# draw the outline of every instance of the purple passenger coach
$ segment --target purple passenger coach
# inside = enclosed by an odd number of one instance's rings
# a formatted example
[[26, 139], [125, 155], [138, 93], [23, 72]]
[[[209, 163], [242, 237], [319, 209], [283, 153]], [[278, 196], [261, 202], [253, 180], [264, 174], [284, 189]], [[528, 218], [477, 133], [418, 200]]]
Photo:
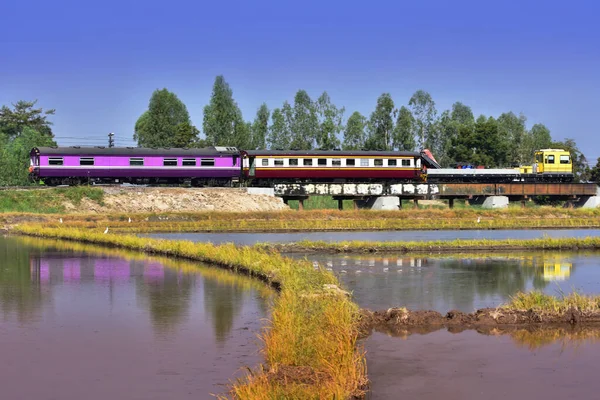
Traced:
[[30, 156], [30, 177], [36, 181], [41, 181], [49, 185], [70, 185], [88, 182], [109, 183], [134, 183], [138, 184], [155, 183], [179, 183], [190, 182], [193, 186], [208, 185], [221, 186], [231, 184], [239, 180], [241, 173], [240, 157], [239, 152], [235, 147], [212, 147], [196, 149], [178, 148], [135, 148], [131, 147], [121, 148], [87, 147], [40, 147], [32, 149]]

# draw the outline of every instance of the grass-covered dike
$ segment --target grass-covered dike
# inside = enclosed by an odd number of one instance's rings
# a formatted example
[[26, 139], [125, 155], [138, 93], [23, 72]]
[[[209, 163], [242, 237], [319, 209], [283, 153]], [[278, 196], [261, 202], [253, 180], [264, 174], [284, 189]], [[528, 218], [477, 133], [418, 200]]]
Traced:
[[338, 286], [338, 281], [332, 273], [319, 267], [315, 268], [311, 263], [289, 259], [276, 252], [248, 247], [237, 247], [231, 244], [220, 245], [141, 238], [128, 235], [104, 234], [99, 230], [67, 228], [49, 228], [38, 225], [22, 225], [14, 228], [14, 232], [27, 235], [96, 244], [210, 263], [241, 273], [260, 278], [280, 291], [274, 303], [269, 325], [262, 334], [266, 366], [252, 372], [246, 379], [236, 382], [231, 391], [233, 397], [247, 399], [345, 399], [362, 396], [367, 382], [365, 358], [364, 353], [357, 344], [358, 337], [357, 320], [360, 314], [358, 308]]
[[44, 214], [62, 213], [66, 212], [65, 202], [67, 202], [75, 206], [79, 205], [84, 197], [100, 205], [103, 204], [104, 193], [102, 189], [86, 186], [79, 186], [77, 187], [53, 188], [41, 188], [34, 190], [0, 190], [0, 212], [14, 212]]
[[291, 252], [368, 253], [383, 253], [387, 252], [404, 253], [433, 253], [479, 251], [541, 250], [593, 250], [600, 249], [600, 237], [570, 238], [555, 238], [546, 237], [537, 239], [464, 239], [431, 241], [414, 241], [410, 242], [400, 241], [381, 242], [359, 241], [343, 241], [339, 242], [311, 241], [306, 240], [293, 243], [263, 244], [255, 244], [255, 248], [267, 251]]

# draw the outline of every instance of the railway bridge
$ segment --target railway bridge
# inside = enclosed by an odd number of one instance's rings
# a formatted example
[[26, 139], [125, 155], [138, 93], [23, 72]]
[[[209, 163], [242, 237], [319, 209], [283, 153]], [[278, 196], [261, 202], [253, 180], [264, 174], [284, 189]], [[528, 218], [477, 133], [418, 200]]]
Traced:
[[343, 200], [353, 200], [355, 208], [364, 207], [382, 209], [397, 209], [402, 207], [402, 200], [408, 199], [413, 201], [416, 208], [419, 200], [442, 199], [447, 199], [451, 209], [455, 199], [467, 199], [470, 204], [481, 204], [487, 208], [500, 208], [508, 206], [509, 201], [521, 201], [522, 205], [527, 201], [536, 196], [546, 196], [551, 199], [567, 201], [571, 205], [587, 207], [595, 207], [600, 205], [600, 198], [598, 194], [598, 186], [594, 183], [533, 183], [513, 182], [511, 183], [425, 183], [415, 184], [405, 183], [401, 184], [367, 183], [360, 184], [354, 183], [308, 183], [278, 184], [274, 185], [274, 195], [282, 198], [286, 203], [290, 200], [299, 200], [299, 209], [303, 209], [304, 201], [311, 196], [330, 196], [337, 200], [339, 209], [343, 209]]

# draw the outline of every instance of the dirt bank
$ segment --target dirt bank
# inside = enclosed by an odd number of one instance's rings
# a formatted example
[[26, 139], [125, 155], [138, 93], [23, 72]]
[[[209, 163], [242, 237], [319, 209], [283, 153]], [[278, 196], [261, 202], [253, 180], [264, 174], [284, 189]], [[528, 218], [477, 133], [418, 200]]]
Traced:
[[84, 197], [78, 205], [66, 199], [63, 204], [67, 213], [104, 213], [169, 212], [220, 211], [235, 211], [239, 212], [256, 211], [280, 211], [290, 209], [280, 198], [263, 195], [248, 194], [245, 189], [223, 188], [151, 188], [107, 187], [101, 189], [105, 192], [101, 203]]
[[429, 310], [423, 311], [411, 311], [404, 308], [391, 308], [387, 310], [378, 311], [362, 310], [359, 326], [359, 330], [362, 337], [367, 337], [374, 331], [385, 333], [392, 336], [402, 336], [413, 333], [426, 333], [446, 328], [450, 331], [455, 332], [470, 329], [475, 329], [479, 331], [490, 331], [502, 328], [519, 327], [560, 326], [591, 325], [600, 327], [600, 312], [582, 312], [574, 307], [563, 313], [542, 313], [531, 310], [527, 311], [511, 310], [499, 308], [490, 308], [480, 309], [472, 313], [466, 313], [454, 310], [444, 315], [438, 312]]

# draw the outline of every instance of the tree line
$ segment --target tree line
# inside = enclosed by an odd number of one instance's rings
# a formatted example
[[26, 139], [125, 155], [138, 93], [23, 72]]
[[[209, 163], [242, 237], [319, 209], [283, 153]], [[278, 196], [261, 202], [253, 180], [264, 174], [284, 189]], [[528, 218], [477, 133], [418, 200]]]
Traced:
[[372, 113], [366, 117], [356, 110], [345, 120], [346, 109], [335, 105], [326, 91], [314, 100], [305, 90], [297, 90], [292, 103], [285, 100], [281, 106], [270, 110], [264, 102], [258, 109], [253, 121], [245, 121], [231, 89], [223, 76], [216, 76], [209, 103], [205, 106], [201, 138], [199, 129], [192, 125], [186, 106], [175, 94], [165, 89], [155, 91], [151, 97], [148, 110], [139, 117], [135, 126], [134, 138], [140, 146], [163, 147], [235, 146], [241, 149], [281, 149], [308, 150], [313, 149], [330, 150], [340, 148], [346, 150], [387, 150], [412, 151], [429, 148], [442, 166], [473, 164], [488, 167], [508, 167], [532, 163], [534, 150], [555, 147], [569, 149], [574, 156], [576, 173], [580, 175], [584, 172], [586, 160], [573, 139], [554, 141], [548, 128], [539, 122], [528, 129], [525, 115], [508, 111], [496, 117], [480, 115], [476, 118], [469, 106], [456, 101], [450, 109], [439, 112], [431, 95], [423, 90], [418, 90], [403, 104], [397, 104], [389, 93], [380, 94]]
[[[439, 113], [431, 94], [419, 89], [403, 104], [397, 104], [389, 93], [383, 93], [376, 100], [373, 111], [366, 117], [356, 110], [346, 119], [346, 109], [335, 105], [326, 91], [313, 100], [305, 90], [297, 90], [292, 102], [284, 101], [282, 105], [272, 110], [264, 103], [259, 107], [253, 120], [247, 122], [233, 96], [233, 91], [223, 76], [216, 76], [209, 102], [203, 109], [202, 133], [192, 122], [186, 105], [173, 93], [166, 89], [156, 90], [152, 93], [147, 110], [136, 120], [133, 136], [139, 147], [184, 147], [233, 146], [243, 149], [295, 149], [300, 150], [321, 149], [414, 151], [429, 148], [442, 166], [451, 167], [460, 164], [482, 165], [489, 168], [532, 164], [534, 150], [548, 147], [568, 149], [573, 156], [576, 176], [579, 180], [600, 180], [600, 160], [594, 168], [588, 168], [586, 160], [573, 139], [553, 140], [549, 129], [539, 122], [528, 128], [526, 116], [508, 111], [496, 117], [480, 115], [476, 118], [469, 106], [457, 101], [450, 108]], [[13, 105], [0, 107], [0, 185], [18, 185], [26, 183], [30, 149], [34, 146], [56, 146], [50, 119], [55, 113], [54, 109], [45, 110], [36, 107], [36, 101], [19, 101]]]

